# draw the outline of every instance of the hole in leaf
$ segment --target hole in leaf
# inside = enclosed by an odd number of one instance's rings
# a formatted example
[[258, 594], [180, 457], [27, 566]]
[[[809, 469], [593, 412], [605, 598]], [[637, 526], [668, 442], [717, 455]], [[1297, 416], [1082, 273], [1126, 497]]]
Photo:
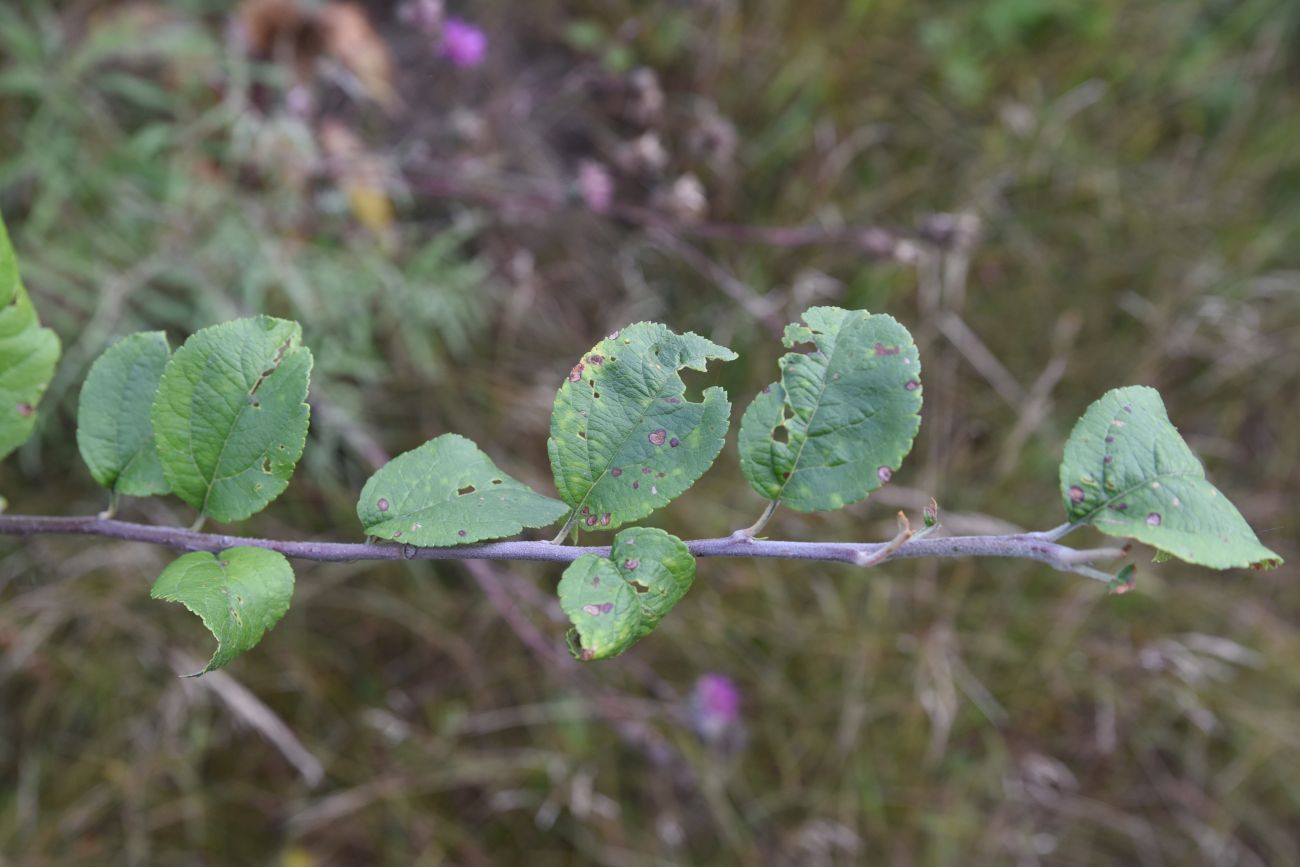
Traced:
[[499, 479], [493, 479], [491, 482], [492, 485], [498, 485], [503, 484], [503, 480], [498, 478]]
[[649, 592], [649, 587], [641, 582], [633, 581], [627, 583], [639, 594]]
[[789, 443], [789, 432], [785, 425], [780, 425], [773, 430], [771, 439], [775, 442], [785, 444]]
[[471, 485], [466, 485], [466, 486], [459, 488], [457, 492], [459, 496], [463, 496], [474, 493], [476, 490], [475, 486]]
[[272, 470], [272, 465], [269, 456], [264, 456], [262, 462], [262, 471], [267, 474], [271, 474]]

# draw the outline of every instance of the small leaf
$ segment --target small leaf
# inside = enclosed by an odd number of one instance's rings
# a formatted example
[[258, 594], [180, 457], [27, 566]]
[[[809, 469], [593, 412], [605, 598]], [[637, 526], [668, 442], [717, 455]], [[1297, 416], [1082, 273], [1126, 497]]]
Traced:
[[289, 607], [294, 587], [294, 574], [288, 561], [279, 552], [253, 547], [238, 547], [225, 550], [218, 555], [207, 552], [194, 552], [182, 556], [169, 565], [155, 582], [151, 592], [152, 598], [181, 603], [199, 617], [218, 642], [217, 649], [207, 666], [195, 676], [222, 667], [240, 654], [252, 648], [284, 615]]
[[2, 218], [0, 218], [0, 458], [5, 457], [29, 437], [37, 421], [37, 407], [53, 375], [60, 353], [60, 343], [53, 331], [40, 325], [34, 308], [20, 280], [16, 259]]
[[617, 533], [608, 558], [593, 554], [582, 555], [566, 569], [558, 588], [561, 606], [575, 627], [569, 633], [570, 649], [576, 657], [585, 660], [601, 659], [620, 654], [650, 632], [689, 590], [695, 576], [695, 561], [683, 541], [659, 529], [635, 527]]
[[445, 434], [391, 460], [366, 482], [356, 511], [368, 534], [424, 547], [455, 545], [515, 535], [524, 528], [544, 527], [556, 522], [569, 510], [563, 503], [540, 494], [503, 473], [473, 442], [456, 434]]
[[739, 445], [742, 471], [758, 494], [804, 512], [837, 509], [860, 500], [889, 480], [910, 450], [919, 426], [922, 400], [919, 357], [909, 332], [890, 316], [832, 307], [812, 307], [802, 315], [805, 325], [793, 324], [786, 327], [784, 345], [812, 342], [816, 348], [810, 353], [789, 352], [780, 359], [781, 380], [764, 389], [745, 412], [740, 428]]
[[1134, 538], [1188, 562], [1219, 569], [1250, 566], [1268, 568], [1282, 563], [1277, 555], [1262, 545], [1236, 508], [1206, 479], [1203, 467], [1169, 419], [1159, 393], [1150, 387], [1133, 386], [1112, 390], [1090, 406], [1075, 427], [1067, 443], [1060, 471], [1060, 484], [1067, 513], [1071, 522], [1092, 524], [1108, 535]]
[[163, 332], [143, 332], [128, 336], [107, 349], [91, 367], [80, 394], [78, 414], [77, 441], [80, 452], [94, 479], [105, 488], [130, 496], [146, 496], [170, 492], [156, 450], [149, 411], [171, 351]]
[[606, 530], [643, 517], [682, 494], [708, 469], [724, 444], [731, 407], [723, 388], [706, 388], [701, 403], [688, 402], [679, 369], [705, 370], [709, 359], [733, 360], [736, 353], [692, 333], [678, 335], [658, 323], [636, 323], [606, 337], [578, 362], [558, 391], [553, 410], [548, 450], [559, 496], [576, 512], [581, 527]]
[[304, 448], [310, 415], [306, 400], [312, 363], [311, 351], [300, 345], [301, 329], [296, 322], [261, 316], [219, 324], [196, 332], [174, 355], [164, 371], [152, 409], [152, 423], [164, 475], [174, 492], [193, 507], [219, 521], [241, 520], [260, 510], [282, 493]]

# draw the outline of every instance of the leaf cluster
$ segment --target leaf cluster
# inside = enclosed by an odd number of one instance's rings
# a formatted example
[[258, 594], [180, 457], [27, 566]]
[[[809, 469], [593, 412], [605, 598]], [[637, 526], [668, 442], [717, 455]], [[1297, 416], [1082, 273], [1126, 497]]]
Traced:
[[[557, 388], [547, 445], [558, 499], [536, 492], [504, 471], [470, 439], [447, 432], [393, 459], [368, 479], [357, 502], [357, 516], [367, 536], [419, 547], [447, 547], [487, 541], [564, 522], [555, 543], [588, 532], [617, 531], [608, 556], [582, 555], [566, 569], [558, 588], [561, 605], [573, 624], [568, 640], [575, 656], [588, 661], [620, 654], [650, 632], [691, 587], [697, 566], [686, 543], [660, 529], [630, 526], [682, 495], [711, 467], [723, 446], [730, 426], [731, 400], [718, 386], [691, 400], [680, 372], [736, 359], [736, 353], [694, 333], [677, 334], [660, 323], [640, 322], [612, 332], [579, 358]], [[311, 412], [306, 401], [313, 361], [296, 322], [259, 315], [196, 331], [174, 354], [160, 331], [130, 335], [112, 346], [94, 363], [81, 392], [76, 438], [86, 466], [113, 499], [173, 493], [197, 510], [198, 520], [241, 521], [263, 509], [284, 491], [305, 446]], [[771, 512], [781, 505], [803, 512], [835, 510], [860, 501], [889, 481], [911, 449], [921, 421], [923, 394], [919, 353], [907, 329], [887, 314], [815, 306], [786, 328], [778, 378], [753, 398], [741, 420], [738, 443], [742, 472]], [[1059, 475], [1068, 520], [1148, 543], [1165, 555], [1215, 568], [1276, 566], [1281, 559], [1261, 545], [1238, 511], [1211, 485], [1153, 389], [1137, 386], [1111, 390], [1086, 411], [1067, 442]], [[221, 666], [254, 645], [289, 609], [295, 577], [284, 555], [264, 548], [238, 547], [218, 553], [187, 553], [168, 566], [154, 584], [153, 597], [179, 602], [199, 616], [219, 644], [204, 672]], [[0, 225], [0, 456], [25, 439], [58, 354], [57, 340], [37, 322]], [[1133, 571], [1128, 567], [1114, 581], [1127, 585]]]

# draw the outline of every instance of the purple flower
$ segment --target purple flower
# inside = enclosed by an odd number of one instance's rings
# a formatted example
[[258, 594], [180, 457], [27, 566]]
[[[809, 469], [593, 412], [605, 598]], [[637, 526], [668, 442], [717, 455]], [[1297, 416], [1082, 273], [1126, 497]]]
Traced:
[[692, 718], [699, 733], [707, 739], [715, 740], [738, 725], [740, 718], [741, 693], [733, 680], [722, 674], [710, 673], [701, 676], [696, 683], [691, 696]]
[[460, 67], [473, 67], [481, 64], [485, 57], [487, 46], [487, 35], [480, 29], [459, 18], [449, 18], [443, 23], [441, 52], [454, 65]]

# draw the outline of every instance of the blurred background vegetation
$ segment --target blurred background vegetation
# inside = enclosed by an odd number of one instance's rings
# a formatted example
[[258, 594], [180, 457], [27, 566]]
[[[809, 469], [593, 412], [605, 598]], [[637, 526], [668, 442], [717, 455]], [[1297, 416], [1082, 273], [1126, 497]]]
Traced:
[[[0, 198], [33, 299], [66, 348], [37, 436], [0, 468], [0, 487], [16, 513], [90, 514], [105, 502], [74, 453], [75, 401], [87, 365], [118, 335], [165, 328], [174, 343], [214, 321], [263, 311], [300, 320], [316, 356], [311, 441], [291, 488], [270, 510], [232, 531], [291, 538], [358, 539], [354, 497], [377, 462], [447, 430], [471, 436], [511, 474], [550, 491], [544, 443], [554, 389], [582, 351], [619, 324], [650, 317], [731, 345], [742, 359], [697, 379], [726, 385], [739, 412], [775, 372], [778, 327], [817, 301], [892, 313], [917, 334], [927, 375], [924, 426], [911, 460], [881, 494], [835, 515], [777, 514], [773, 535], [830, 541], [888, 537], [895, 512], [937, 497], [949, 529], [977, 532], [1060, 523], [1055, 467], [1072, 421], [1108, 387], [1154, 384], [1185, 435], [1270, 548], [1300, 561], [1300, 5], [1293, 0], [931, 0], [410, 2], [9, 0], [0, 5]], [[255, 651], [213, 676], [180, 680], [211, 647], [185, 611], [146, 598], [169, 553], [124, 543], [45, 538], [0, 541], [0, 865], [741, 864], [1287, 865], [1300, 863], [1300, 594], [1293, 565], [1265, 573], [1139, 566], [1138, 592], [1114, 597], [1087, 581], [1017, 561], [902, 562], [869, 572], [824, 565], [703, 560], [696, 588], [654, 635], [614, 662], [581, 666], [564, 654], [554, 568], [528, 564], [299, 564], [295, 607]], [[710, 475], [650, 522], [690, 537], [726, 534], [761, 511], [728, 448]], [[695, 684], [713, 672], [740, 690], [739, 718], [706, 719]], [[733, 226], [818, 226], [819, 244], [754, 243]], [[174, 498], [127, 503], [125, 518], [184, 525], [193, 517]], [[883, 250], [841, 229], [892, 226], [913, 240]]]

